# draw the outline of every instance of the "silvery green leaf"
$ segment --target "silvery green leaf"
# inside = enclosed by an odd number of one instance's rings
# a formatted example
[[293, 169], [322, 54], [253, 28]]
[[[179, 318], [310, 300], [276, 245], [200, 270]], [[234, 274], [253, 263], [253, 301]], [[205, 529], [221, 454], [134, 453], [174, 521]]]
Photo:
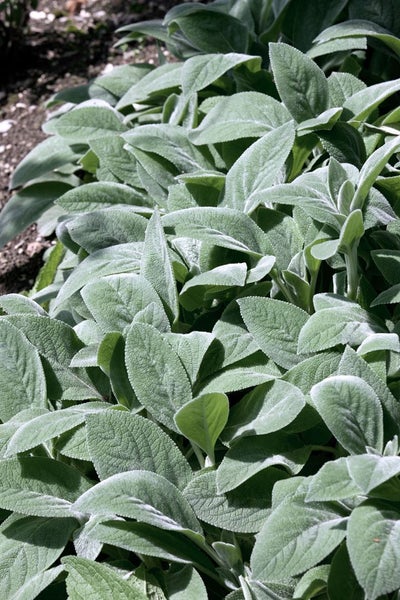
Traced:
[[[329, 96], [327, 80], [323, 72], [314, 61], [295, 48], [283, 43], [273, 43], [269, 44], [270, 52], [270, 60], [275, 82], [282, 100], [298, 123], [317, 116], [329, 108]], [[293, 75], [294, 70], [297, 75], [294, 79]]]
[[342, 357], [342, 353], [336, 352], [321, 352], [304, 360], [293, 367], [284, 374], [282, 379], [296, 386], [305, 394], [309, 392], [313, 385], [332, 375], [336, 374]]
[[84, 597], [88, 600], [105, 600], [112, 595], [113, 599], [118, 600], [145, 600], [146, 596], [141, 590], [138, 585], [138, 580], [134, 578], [134, 582], [128, 581], [121, 576], [111, 567], [104, 563], [100, 563], [89, 559], [73, 556], [66, 556], [62, 560], [64, 566], [68, 573], [66, 584], [69, 600], [80, 600]]
[[336, 24], [324, 30], [316, 37], [315, 41], [319, 42], [323, 42], [327, 40], [337, 39], [349, 37], [359, 37], [368, 36], [379, 40], [384, 43], [400, 57], [400, 43], [398, 38], [385, 28], [375, 23], [371, 23], [370, 21], [359, 19], [352, 19], [348, 21]]
[[115, 519], [111, 520], [101, 517], [96, 525], [89, 533], [90, 539], [121, 548], [137, 554], [159, 558], [173, 562], [182, 563], [196, 564], [209, 571], [213, 572], [216, 564], [190, 539], [181, 532], [163, 529], [145, 523]]
[[72, 327], [59, 320], [50, 318], [31, 315], [15, 315], [6, 318], [20, 330], [37, 349], [44, 360], [44, 366], [47, 379], [47, 396], [52, 399], [64, 398], [76, 400], [97, 399], [102, 399], [101, 394], [94, 386], [85, 369], [71, 368], [70, 364], [73, 357], [83, 346]]
[[370, 315], [354, 302], [354, 306], [338, 306], [317, 310], [304, 325], [299, 335], [298, 342], [298, 348], [300, 353], [316, 352], [330, 348], [340, 344], [345, 344], [358, 345], [371, 334], [382, 332], [380, 325], [371, 319]]
[[266, 133], [261, 139], [253, 143], [240, 157], [234, 164], [227, 174], [222, 205], [245, 212], [251, 212], [257, 205], [263, 201], [263, 194], [265, 190], [274, 185], [280, 170], [283, 166], [293, 146], [295, 134], [293, 123], [289, 121], [283, 125]]
[[315, 131], [317, 132], [323, 130], [331, 130], [334, 125], [339, 119], [344, 109], [337, 107], [333, 108], [330, 108], [326, 110], [317, 117], [303, 121], [296, 129], [297, 136], [306, 135]]
[[0, 385], [2, 392], [0, 403], [0, 418], [3, 423], [25, 408], [36, 407], [47, 408], [47, 393], [45, 376], [38, 352], [34, 346], [20, 330], [5, 319], [0, 319]]
[[97, 361], [102, 370], [109, 378], [112, 391], [119, 403], [133, 411], [137, 411], [141, 409], [141, 405], [137, 399], [130, 383], [124, 361], [125, 349], [125, 341], [121, 333], [115, 332], [111, 332], [105, 335], [98, 349]]
[[220, 393], [204, 394], [190, 401], [180, 408], [175, 415], [175, 422], [179, 430], [185, 437], [194, 442], [214, 461], [214, 447], [218, 438], [225, 426], [229, 415], [229, 401], [227, 395]]
[[191, 505], [199, 519], [216, 527], [239, 533], [255, 533], [259, 531], [270, 511], [272, 488], [276, 482], [286, 477], [283, 471], [271, 467], [255, 476], [236, 489], [223, 494], [218, 494], [216, 483], [216, 471], [210, 471], [193, 478], [184, 491], [184, 495]]
[[400, 284], [395, 284], [397, 285], [392, 286], [378, 295], [371, 304], [371, 308], [372, 307], [384, 304], [391, 304], [400, 302]]
[[196, 146], [189, 141], [187, 131], [185, 128], [179, 126], [166, 124], [158, 124], [156, 125], [142, 125], [126, 133], [122, 136], [130, 146], [143, 152], [155, 154], [170, 162], [180, 173], [195, 172], [202, 169], [212, 169], [214, 165]]
[[399, 435], [400, 409], [397, 401], [383, 380], [373, 370], [364, 359], [351, 348], [347, 346], [342, 356], [339, 367], [338, 373], [341, 375], [354, 375], [363, 379], [375, 392], [381, 401], [384, 414], [384, 420], [385, 440], [395, 435]]
[[22, 160], [14, 171], [12, 177], [10, 187], [13, 189], [20, 187], [31, 181], [49, 173], [65, 165], [77, 162], [84, 151], [84, 147], [70, 146], [66, 141], [56, 135], [44, 140], [34, 147]]
[[80, 495], [91, 487], [91, 483], [76, 469], [59, 461], [48, 458], [27, 456], [0, 460], [0, 507], [9, 510], [32, 516], [55, 517], [66, 517], [73, 516], [71, 512], [71, 505]]
[[20, 426], [16, 431], [9, 441], [5, 457], [6, 458], [18, 453], [24, 452], [42, 444], [60, 435], [65, 432], [73, 429], [85, 421], [86, 415], [95, 412], [102, 411], [109, 407], [106, 403], [94, 402], [89, 402], [82, 405], [49, 412], [35, 417]]
[[[75, 520], [71, 518], [28, 517], [19, 515], [13, 515], [1, 523], [0, 530], [0, 593], [2, 597], [11, 600], [33, 600], [39, 592], [47, 586], [61, 571], [60, 567], [47, 570], [58, 558], [63, 551], [76, 524]], [[37, 594], [31, 595], [34, 590]]]
[[342, 106], [347, 99], [350, 98], [367, 87], [365, 83], [350, 73], [338, 72], [333, 72], [328, 78], [328, 88], [332, 106]]
[[368, 495], [372, 490], [400, 473], [400, 456], [382, 456], [371, 454], [361, 454], [347, 457], [328, 462], [321, 467], [317, 474], [312, 477], [305, 501], [321, 501], [340, 500], [360, 495]]
[[394, 249], [381, 249], [377, 250], [372, 250], [371, 255], [376, 265], [386, 280], [391, 284], [400, 284], [400, 275], [399, 271], [400, 263], [400, 250]]
[[213, 373], [198, 383], [199, 390], [203, 393], [226, 393], [241, 390], [259, 385], [276, 379], [281, 376], [281, 372], [273, 361], [269, 359], [261, 352], [257, 352], [239, 361]]
[[108, 182], [92, 182], [68, 191], [56, 200], [56, 204], [62, 207], [67, 213], [86, 212], [119, 205], [128, 205], [136, 208], [138, 212], [151, 212], [147, 204], [144, 200], [143, 195], [134, 190], [133, 188], [120, 183]]
[[57, 306], [72, 296], [76, 291], [80, 290], [83, 286], [104, 276], [122, 273], [135, 273], [139, 272], [143, 249], [143, 243], [139, 242], [132, 242], [98, 250], [83, 260], [73, 271], [61, 289], [52, 308], [55, 310]]
[[252, 91], [248, 92], [239, 92], [227, 97], [223, 97], [207, 114], [199, 126], [189, 133], [189, 139], [196, 145], [220, 143], [242, 138], [259, 137], [291, 120], [291, 115], [283, 104], [268, 95]]
[[357, 350], [357, 354], [364, 355], [373, 352], [383, 350], [390, 350], [396, 352], [400, 352], [400, 343], [397, 334], [392, 333], [377, 333], [369, 336], [361, 343]]
[[385, 100], [400, 89], [400, 79], [396, 79], [391, 81], [387, 81], [366, 87], [346, 99], [343, 105], [344, 109], [352, 114], [351, 121], [362, 121], [366, 120], [376, 107], [377, 107]]
[[153, 472], [141, 470], [132, 470], [114, 475], [97, 484], [80, 496], [73, 506], [73, 510], [98, 515], [108, 515], [113, 514], [135, 519], [140, 522], [150, 524], [162, 529], [190, 534], [196, 539], [201, 538], [201, 527], [191, 507], [178, 488], [164, 477]]
[[149, 325], [134, 322], [127, 332], [125, 358], [129, 379], [140, 402], [156, 419], [171, 429], [176, 430], [174, 416], [177, 410], [192, 398], [191, 387], [188, 376], [180, 359], [159, 331]]
[[69, 183], [61, 181], [40, 181], [29, 184], [11, 197], [0, 213], [0, 247], [2, 247], [25, 229], [29, 225], [35, 222], [49, 209], [53, 206], [55, 201], [72, 187]]
[[239, 65], [244, 64], [254, 72], [260, 70], [261, 64], [261, 58], [254, 56], [232, 52], [225, 53], [210, 54], [194, 56], [185, 61], [182, 70], [182, 91], [186, 96], [199, 91], [207, 87], [221, 77], [223, 74]]
[[151, 71], [138, 81], [134, 83], [118, 102], [116, 108], [120, 110], [137, 103], [144, 103], [152, 98], [165, 97], [174, 89], [179, 89], [181, 84], [182, 70], [184, 63], [177, 62], [175, 63], [167, 63]]
[[397, 218], [390, 204], [383, 194], [374, 188], [371, 188], [365, 202], [363, 211], [364, 215], [364, 226], [366, 230], [378, 226], [387, 225], [396, 222]]
[[185, 309], [190, 310], [195, 310], [201, 306], [205, 300], [210, 301], [220, 292], [231, 288], [242, 287], [246, 284], [247, 268], [246, 263], [234, 263], [219, 266], [199, 274], [186, 281], [180, 293], [179, 298], [180, 302]]
[[61, 565], [49, 569], [41, 571], [28, 580], [9, 600], [33, 600], [38, 597], [41, 592], [43, 591], [61, 575], [64, 570], [63, 566]]
[[63, 456], [81, 461], [91, 462], [91, 458], [87, 443], [86, 426], [82, 424], [74, 429], [61, 434], [54, 444], [54, 449]]
[[147, 226], [145, 237], [143, 253], [140, 269], [140, 273], [150, 282], [163, 301], [174, 320], [178, 318], [179, 310], [178, 293], [176, 287], [176, 283], [166, 240], [160, 218], [159, 213], [155, 210]]
[[60, 116], [54, 123], [51, 120], [53, 132], [58, 134], [62, 138], [74, 143], [82, 143], [86, 144], [89, 140], [103, 137], [113, 135], [117, 132], [125, 132], [127, 129], [122, 120], [122, 115], [112, 108], [106, 102], [98, 100], [90, 100], [80, 104], [70, 111]]
[[[180, 489], [184, 488], [191, 478], [192, 473], [189, 465], [171, 438], [155, 423], [150, 420], [128, 412], [116, 411], [107, 411], [102, 413], [88, 415], [86, 420], [87, 426], [87, 441], [92, 462], [101, 480], [105, 480], [112, 475], [136, 469], [140, 469], [153, 472], [163, 476]], [[119, 444], [114, 444], [117, 439]]]
[[381, 452], [383, 448], [383, 416], [381, 404], [379, 398], [371, 387], [361, 378], [349, 375], [339, 375], [329, 377], [312, 387], [310, 394], [314, 405], [330, 430], [344, 448], [351, 454], [364, 454], [368, 445]]
[[374, 184], [378, 176], [387, 163], [392, 154], [400, 150], [400, 136], [397, 137], [388, 142], [373, 152], [368, 158], [361, 168], [355, 194], [352, 201], [352, 210], [362, 208], [369, 192], [371, 188]]
[[288, 497], [279, 504], [268, 517], [257, 537], [251, 557], [251, 565], [253, 576], [263, 581], [284, 581], [289, 576], [301, 574], [316, 565], [333, 551], [340, 543], [346, 534], [346, 519], [341, 509], [333, 504], [304, 503], [303, 496], [298, 495], [294, 497]]
[[299, 333], [309, 318], [305, 311], [289, 303], [269, 298], [247, 297], [238, 300], [242, 317], [248, 329], [264, 353], [280, 366], [289, 369], [301, 361], [301, 357], [297, 354], [297, 346]]
[[303, 443], [299, 437], [280, 432], [267, 435], [252, 435], [238, 440], [227, 452], [217, 470], [217, 485], [218, 493], [224, 493], [236, 488], [259, 472], [272, 466], [282, 466], [294, 475], [301, 471], [308, 459], [312, 449]]
[[260, 255], [266, 249], [267, 241], [264, 233], [249, 216], [230, 208], [199, 207], [181, 210], [165, 215], [162, 219], [162, 223], [165, 228], [174, 227], [176, 235], [186, 237], [203, 240], [215, 245], [237, 250], [246, 253]]
[[[218, 366], [222, 368], [238, 361], [256, 352], [259, 348], [252, 335], [246, 329], [240, 314], [239, 308], [237, 303], [233, 300], [227, 307], [222, 314], [220, 319], [216, 323], [212, 331], [214, 335], [223, 348]], [[215, 362], [212, 363], [212, 371], [215, 371]]]
[[0, 310], [7, 314], [31, 314], [43, 316], [47, 315], [46, 311], [38, 304], [30, 298], [16, 293], [11, 293], [0, 296]]
[[236, 404], [231, 408], [228, 422], [223, 433], [223, 439], [230, 442], [240, 437], [248, 435], [261, 435], [278, 431], [293, 421], [305, 405], [305, 399], [300, 389], [290, 383], [278, 379], [258, 386], [246, 395]]
[[342, 52], [360, 50], [367, 50], [367, 38], [360, 36], [358, 37], [337, 38], [329, 41], [320, 42], [312, 47], [307, 51], [307, 55], [312, 59], [336, 52]]
[[[117, 180], [134, 188], [140, 188], [141, 184], [136, 167], [136, 160], [132, 153], [127, 151], [125, 147], [125, 142], [119, 134], [102, 138], [98, 138], [90, 141], [90, 151], [96, 156], [98, 163], [95, 167], [96, 175], [99, 180], [105, 179], [104, 174], [108, 172], [112, 178], [116, 178]], [[137, 191], [138, 202], [140, 205], [140, 198], [144, 195]]]
[[145, 277], [138, 274], [124, 273], [122, 274], [106, 276], [93, 281], [82, 288], [81, 293], [86, 305], [92, 314], [95, 320], [101, 327], [103, 331], [123, 331], [132, 321], [139, 311], [143, 310], [149, 304], [154, 303], [162, 307], [161, 301], [157, 293]]
[[193, 386], [199, 374], [203, 359], [214, 339], [214, 335], [210, 333], [201, 331], [192, 331], [191, 333], [185, 334], [177, 334], [173, 333], [165, 335], [165, 338], [180, 358], [187, 373], [190, 381]]
[[348, 526], [347, 545], [352, 566], [358, 581], [364, 590], [367, 597], [374, 600], [386, 593], [399, 589], [400, 584], [399, 568], [400, 560], [400, 513], [388, 504], [377, 502], [367, 502], [355, 508], [350, 517]]
[[168, 593], [168, 598], [171, 600], [184, 600], [189, 597], [194, 598], [197, 600], [208, 600], [208, 596], [206, 587], [198, 572], [191, 566], [188, 565], [182, 567], [180, 566], [171, 568], [168, 573], [166, 582]]
[[135, 65], [126, 65], [114, 66], [112, 70], [106, 73], [100, 75], [95, 78], [94, 84], [103, 88], [111, 93], [118, 98], [122, 97], [135, 83], [140, 81], [146, 74], [152, 71], [153, 67], [147, 64], [139, 64]]
[[365, 596], [363, 590], [359, 585], [352, 568], [346, 544], [343, 542], [334, 555], [330, 566], [330, 570], [328, 578], [328, 592], [330, 600], [341, 600], [345, 597], [354, 600], [365, 600]]
[[281, 204], [285, 205], [298, 206], [305, 211], [308, 216], [322, 223], [326, 223], [337, 229], [340, 225], [340, 216], [335, 205], [326, 193], [305, 185], [300, 185], [295, 182], [293, 183], [275, 185], [264, 191], [264, 196], [263, 201]]
[[135, 210], [127, 206], [118, 206], [118, 208], [111, 207], [83, 214], [67, 221], [66, 227], [71, 238], [75, 242], [90, 254], [100, 249], [125, 243], [143, 241], [147, 225], [147, 220], [143, 217], [137, 214]]

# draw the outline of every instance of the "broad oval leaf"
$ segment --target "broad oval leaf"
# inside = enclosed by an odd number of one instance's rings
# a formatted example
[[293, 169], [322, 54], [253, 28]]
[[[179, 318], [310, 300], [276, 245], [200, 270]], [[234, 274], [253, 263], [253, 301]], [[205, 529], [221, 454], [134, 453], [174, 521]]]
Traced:
[[307, 323], [309, 316], [305, 311], [289, 303], [269, 298], [247, 297], [238, 300], [242, 317], [249, 331], [265, 354], [280, 366], [289, 369], [303, 360], [297, 351], [298, 337], [303, 326]]
[[91, 487], [89, 481], [76, 469], [59, 461], [42, 457], [20, 457], [0, 460], [0, 507], [7, 510], [16, 510], [20, 513], [33, 516], [54, 517], [69, 517], [74, 515], [71, 511], [71, 505], [80, 495]]
[[335, 436], [341, 445], [351, 454], [364, 454], [368, 445], [381, 452], [383, 448], [383, 414], [381, 404], [378, 397], [372, 388], [361, 378], [349, 375], [339, 375], [330, 377], [315, 385], [310, 392], [312, 400], [316, 408], [330, 430]]
[[358, 581], [364, 590], [368, 598], [375, 600], [385, 594], [397, 590], [400, 586], [400, 513], [393, 507], [384, 503], [375, 503], [369, 502], [357, 507], [353, 510], [349, 520], [347, 540], [347, 545], [351, 562]]
[[136, 192], [132, 187], [120, 183], [104, 182], [98, 182], [88, 183], [68, 191], [56, 200], [56, 204], [60, 206], [68, 213], [75, 213], [86, 212], [119, 205], [139, 205], [139, 209], [146, 213], [150, 210], [144, 201], [143, 195]]
[[262, 384], [258, 386], [231, 408], [229, 419], [223, 433], [223, 439], [230, 442], [240, 437], [248, 435], [261, 435], [280, 430], [293, 421], [305, 405], [305, 399], [300, 389], [288, 382], [277, 379], [275, 381]]
[[65, 139], [75, 143], [86, 143], [90, 140], [106, 136], [113, 135], [117, 132], [123, 132], [127, 129], [122, 120], [122, 116], [105, 102], [97, 100], [91, 100], [82, 103], [72, 110], [64, 114], [54, 122], [50, 121], [52, 130], [60, 136]]
[[337, 547], [346, 535], [346, 518], [340, 508], [332, 504], [321, 504], [315, 503], [305, 504], [302, 496], [288, 497], [281, 502], [269, 516], [257, 537], [251, 557], [251, 567], [254, 576], [262, 581], [283, 581], [290, 576], [297, 575], [306, 571], [320, 562]]
[[282, 43], [270, 43], [270, 57], [273, 74], [281, 99], [298, 123], [316, 117], [329, 108], [329, 96], [327, 80], [323, 72], [312, 59], [303, 54], [297, 49]]
[[[163, 476], [180, 489], [184, 488], [191, 478], [192, 472], [190, 466], [173, 441], [157, 424], [148, 419], [123, 411], [108, 411], [106, 412], [88, 415], [86, 419], [87, 427], [87, 440], [91, 459], [100, 479], [104, 480], [113, 475], [124, 472], [139, 469], [153, 472]], [[118, 445], [114, 443], [118, 438]]]
[[0, 420], [5, 422], [23, 409], [33, 407], [47, 407], [47, 398], [45, 377], [38, 351], [34, 346], [18, 328], [1, 318], [0, 323], [0, 387], [2, 391], [0, 402]]
[[73, 506], [74, 511], [85, 512], [96, 515], [108, 515], [113, 514], [135, 519], [140, 522], [150, 524], [162, 529], [187, 533], [193, 533], [195, 538], [201, 537], [202, 529], [191, 507], [178, 488], [162, 476], [149, 471], [139, 470], [133, 470], [114, 475], [95, 485], [78, 499]]
[[263, 193], [275, 183], [284, 164], [292, 148], [295, 137], [295, 130], [292, 122], [288, 122], [264, 135], [261, 139], [251, 145], [234, 164], [226, 176], [225, 188], [222, 205], [246, 212], [251, 212], [257, 205], [263, 201]]
[[283, 104], [268, 95], [250, 91], [252, 92], [239, 92], [230, 96], [221, 98], [218, 102], [207, 114], [199, 126], [189, 133], [189, 139], [196, 145], [221, 143], [243, 138], [259, 137], [291, 120], [291, 115]]
[[98, 600], [106, 600], [112, 596], [113, 600], [146, 600], [147, 596], [139, 587], [140, 580], [136, 578], [126, 580], [107, 564], [98, 562], [85, 558], [73, 556], [66, 556], [62, 560], [68, 573], [66, 584], [69, 600], [81, 600], [83, 597], [88, 598], [95, 598]]
[[127, 333], [125, 359], [129, 378], [132, 386], [141, 404], [160, 422], [173, 430], [177, 430], [174, 419], [176, 411], [192, 399], [191, 386], [186, 372], [180, 359], [159, 331], [150, 325], [139, 323], [133, 323]]

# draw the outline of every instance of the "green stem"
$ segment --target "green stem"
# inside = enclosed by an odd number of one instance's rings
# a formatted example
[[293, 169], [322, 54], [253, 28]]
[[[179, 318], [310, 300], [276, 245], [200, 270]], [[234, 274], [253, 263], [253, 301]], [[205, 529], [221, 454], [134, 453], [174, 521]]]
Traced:
[[195, 454], [198, 461], [201, 469], [203, 469], [205, 466], [205, 459], [202, 452], [198, 445], [193, 442], [190, 442], [193, 449], [194, 454]]
[[357, 296], [359, 282], [358, 265], [358, 256], [357, 252], [358, 242], [355, 242], [352, 246], [349, 252], [345, 254], [345, 259], [347, 275], [347, 297], [351, 300], [356, 300]]

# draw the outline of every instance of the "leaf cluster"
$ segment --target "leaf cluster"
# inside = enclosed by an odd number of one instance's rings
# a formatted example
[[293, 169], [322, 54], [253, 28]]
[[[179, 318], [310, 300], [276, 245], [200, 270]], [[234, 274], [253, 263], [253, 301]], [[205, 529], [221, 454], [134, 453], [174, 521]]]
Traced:
[[31, 293], [0, 297], [0, 596], [12, 600], [43, 598], [156, 599], [301, 600], [396, 600], [400, 593], [399, 436], [400, 432], [399, 205], [400, 112], [396, 102], [400, 80], [391, 76], [399, 61], [399, 26], [392, 2], [341, 1], [313, 3], [218, 0], [207, 5], [188, 2], [167, 13], [164, 23], [141, 23], [126, 29], [128, 40], [144, 34], [156, 36], [183, 59], [159, 65], [124, 65], [83, 86], [58, 93], [50, 103], [54, 110], [44, 127], [49, 136], [18, 165], [10, 185], [17, 191], [0, 216], [0, 240], [2, 244], [35, 219], [46, 232], [56, 229], [58, 239]]

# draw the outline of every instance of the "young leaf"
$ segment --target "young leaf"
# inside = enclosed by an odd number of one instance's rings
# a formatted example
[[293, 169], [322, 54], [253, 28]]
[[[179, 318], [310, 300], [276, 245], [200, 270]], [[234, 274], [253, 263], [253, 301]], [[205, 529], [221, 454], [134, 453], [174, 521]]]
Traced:
[[258, 386], [231, 408], [229, 419], [223, 433], [223, 441], [230, 441], [246, 435], [261, 435], [280, 430], [293, 421], [305, 405], [305, 399], [301, 391], [292, 384], [278, 379]]
[[82, 213], [118, 205], [125, 205], [136, 206], [138, 212], [152, 212], [145, 201], [143, 195], [134, 190], [133, 188], [120, 183], [99, 181], [98, 182], [88, 183], [83, 186], [79, 186], [68, 191], [56, 200], [56, 204], [62, 207], [68, 213]]
[[314, 385], [331, 375], [336, 374], [343, 354], [336, 352], [324, 352], [310, 357], [306, 359], [290, 369], [283, 375], [282, 379], [296, 386], [306, 395]]
[[351, 454], [364, 454], [368, 445], [381, 452], [383, 448], [383, 417], [382, 408], [378, 397], [372, 388], [364, 381], [358, 377], [352, 376], [339, 375], [330, 377], [315, 385], [310, 392], [313, 403], [328, 427], [338, 440], [341, 445]]
[[180, 359], [160, 333], [154, 327], [145, 324], [133, 323], [127, 333], [126, 344], [126, 355], [125, 359], [129, 378], [133, 388], [140, 402], [155, 418], [168, 427], [176, 431], [174, 416], [177, 410], [192, 399], [191, 387], [188, 377]]
[[366, 120], [373, 111], [377, 107], [389, 97], [395, 93], [400, 89], [400, 79], [396, 79], [391, 81], [387, 81], [366, 87], [348, 98], [346, 100], [343, 105], [345, 110], [350, 112], [352, 115], [352, 121], [358, 122]]
[[193, 311], [200, 307], [206, 300], [210, 301], [221, 291], [229, 290], [229, 288], [243, 287], [245, 285], [247, 273], [247, 267], [246, 263], [235, 263], [222, 265], [193, 277], [185, 282], [179, 296], [180, 302], [185, 309]]
[[267, 250], [267, 240], [264, 233], [249, 216], [237, 210], [227, 208], [199, 207], [175, 211], [162, 217], [163, 227], [174, 227], [177, 235], [206, 241], [215, 245], [247, 253], [259, 255], [263, 250]]
[[193, 331], [188, 334], [167, 334], [165, 338], [179, 357], [188, 375], [190, 381], [193, 386], [199, 374], [203, 359], [214, 340], [214, 336], [209, 333], [201, 331]]
[[116, 600], [146, 600], [147, 596], [141, 590], [138, 586], [139, 580], [133, 578], [135, 582], [128, 581], [121, 576], [107, 564], [96, 562], [85, 558], [81, 558], [73, 556], [66, 556], [62, 560], [68, 573], [66, 584], [69, 600], [81, 600], [83, 597], [101, 600], [106, 600], [111, 596]]
[[56, 460], [42, 457], [20, 457], [0, 460], [0, 507], [9, 510], [15, 510], [20, 513], [33, 516], [54, 517], [71, 517], [71, 505], [80, 495], [91, 487], [89, 481], [84, 478], [77, 469]]
[[259, 472], [272, 466], [277, 465], [284, 467], [292, 474], [296, 474], [302, 469], [309, 457], [311, 450], [308, 446], [304, 446], [300, 438], [283, 432], [279, 432], [269, 435], [254, 435], [241, 439], [229, 449], [217, 470], [217, 483], [218, 493], [224, 493], [236, 488]]
[[[87, 415], [87, 439], [89, 450], [93, 464], [101, 480], [105, 480], [113, 475], [136, 469], [140, 469], [153, 472], [163, 476], [179, 489], [183, 489], [191, 479], [191, 468], [171, 438], [155, 423], [150, 420], [127, 412], [113, 411]], [[118, 445], [114, 443], [118, 438]]]
[[70, 297], [88, 283], [105, 276], [128, 272], [132, 273], [139, 272], [143, 248], [143, 243], [139, 242], [134, 242], [111, 247], [98, 250], [86, 258], [74, 269], [69, 277], [62, 287], [53, 306], [53, 311], [59, 305]]
[[256, 475], [235, 490], [222, 494], [218, 494], [216, 483], [216, 471], [210, 471], [199, 475], [191, 481], [184, 491], [185, 496], [193, 508], [199, 519], [216, 527], [239, 533], [254, 533], [259, 531], [269, 512], [273, 484], [287, 476], [283, 472], [272, 467]]
[[377, 502], [367, 502], [355, 508], [350, 517], [348, 526], [347, 545], [351, 562], [358, 581], [364, 590], [367, 597], [373, 600], [385, 594], [398, 589], [400, 585], [399, 567], [400, 563], [400, 513], [389, 505]]
[[162, 308], [162, 303], [158, 295], [145, 277], [136, 274], [124, 273], [100, 278], [84, 286], [81, 292], [84, 302], [103, 331], [122, 331], [131, 324], [136, 314], [151, 303], [155, 303]]
[[289, 369], [302, 361], [297, 352], [297, 346], [299, 333], [309, 318], [306, 312], [299, 308], [286, 302], [268, 298], [246, 297], [238, 300], [242, 317], [248, 329], [264, 353], [280, 366]]
[[263, 199], [263, 194], [265, 190], [274, 185], [280, 170], [283, 166], [293, 146], [295, 134], [293, 123], [289, 122], [269, 132], [247, 149], [235, 163], [227, 174], [222, 205], [245, 212], [252, 212]]
[[229, 411], [229, 402], [226, 394], [214, 393], [202, 395], [184, 405], [175, 415], [175, 423], [182, 434], [202, 448], [210, 459], [214, 461], [214, 447], [216, 442], [228, 419]]
[[291, 120], [291, 115], [283, 104], [268, 95], [250, 91], [251, 92], [239, 92], [231, 96], [223, 97], [217, 103], [206, 115], [198, 127], [189, 132], [189, 138], [195, 145], [212, 144], [244, 138], [262, 137], [268, 132], [277, 128]]
[[33, 418], [20, 426], [10, 440], [5, 455], [6, 458], [18, 453], [24, 452], [42, 444], [64, 433], [73, 429], [85, 421], [86, 415], [92, 412], [104, 411], [107, 407], [107, 403], [90, 402], [82, 405], [46, 413]]
[[1, 523], [0, 530], [0, 597], [12, 600], [32, 600], [37, 597], [33, 594], [36, 589], [37, 594], [49, 584], [60, 572], [60, 566], [46, 571], [58, 558], [63, 551], [73, 530], [76, 526], [76, 520], [68, 518], [28, 517], [19, 515], [13, 515]]
[[329, 108], [329, 96], [327, 80], [323, 72], [314, 61], [295, 48], [283, 43], [270, 43], [270, 60], [275, 82], [282, 100], [294, 118], [299, 123], [317, 116]]
[[276, 507], [267, 519], [257, 537], [251, 557], [251, 566], [254, 577], [262, 581], [283, 581], [290, 576], [297, 575], [306, 571], [321, 561], [340, 544], [346, 534], [346, 520], [341, 509], [333, 504], [304, 504], [302, 496], [296, 496], [287, 498]]
[[75, 108], [59, 117], [54, 123], [51, 120], [53, 132], [65, 139], [75, 143], [82, 143], [86, 144], [89, 140], [103, 137], [113, 135], [117, 132], [123, 132], [127, 130], [122, 121], [122, 116], [105, 102], [93, 100], [89, 100], [80, 104]]
[[[98, 211], [93, 211], [78, 216], [66, 222], [66, 227], [71, 238], [76, 243], [90, 254], [102, 248], [130, 242], [143, 242], [147, 223], [145, 218], [137, 214], [135, 210], [127, 206], [109, 207]], [[101, 230], [101, 237], [98, 235]]]
[[113, 514], [135, 519], [140, 522], [150, 524], [162, 529], [192, 534], [196, 539], [201, 537], [201, 527], [194, 513], [189, 504], [178, 488], [162, 476], [152, 472], [140, 470], [133, 470], [114, 475], [95, 485], [78, 499], [73, 506], [74, 510], [86, 512], [96, 515], [108, 515]]
[[0, 402], [0, 418], [3, 423], [25, 408], [33, 406], [47, 408], [46, 382], [43, 369], [37, 349], [32, 345], [21, 331], [5, 320], [1, 318], [0, 325], [0, 386], [2, 390], [2, 396]]
[[170, 258], [168, 252], [168, 248], [161, 223], [159, 213], [155, 210], [148, 224], [146, 231], [144, 247], [140, 270], [141, 275], [145, 277], [153, 286], [156, 291], [160, 296], [174, 320], [177, 319], [179, 312], [179, 305], [175, 279]]

